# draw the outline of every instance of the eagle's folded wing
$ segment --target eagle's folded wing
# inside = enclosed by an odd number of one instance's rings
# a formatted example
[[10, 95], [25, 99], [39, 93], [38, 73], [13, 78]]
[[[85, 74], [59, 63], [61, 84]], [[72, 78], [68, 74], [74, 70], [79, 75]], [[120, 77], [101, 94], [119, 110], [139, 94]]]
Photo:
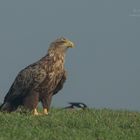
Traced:
[[46, 71], [40, 67], [36, 64], [37, 65], [29, 66], [21, 71], [17, 76], [8, 93], [5, 98], [5, 100], [10, 100], [14, 99], [19, 96], [24, 96], [29, 93], [29, 92], [37, 87], [45, 80], [46, 76]]

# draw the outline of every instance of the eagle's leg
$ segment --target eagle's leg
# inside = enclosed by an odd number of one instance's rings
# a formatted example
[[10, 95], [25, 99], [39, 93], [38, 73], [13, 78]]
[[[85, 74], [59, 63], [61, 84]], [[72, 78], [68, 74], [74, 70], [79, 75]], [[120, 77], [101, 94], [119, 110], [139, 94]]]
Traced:
[[25, 97], [23, 104], [25, 108], [31, 110], [29, 111], [33, 111], [33, 115], [39, 115], [38, 111], [37, 110], [38, 103], [39, 99], [39, 93], [34, 91], [32, 92], [28, 95]]
[[48, 115], [48, 113], [50, 106], [52, 98], [52, 94], [49, 94], [49, 95], [41, 100], [43, 108], [43, 114]]
[[42, 99], [41, 101], [43, 108], [43, 114], [48, 115], [47, 100], [47, 98]]

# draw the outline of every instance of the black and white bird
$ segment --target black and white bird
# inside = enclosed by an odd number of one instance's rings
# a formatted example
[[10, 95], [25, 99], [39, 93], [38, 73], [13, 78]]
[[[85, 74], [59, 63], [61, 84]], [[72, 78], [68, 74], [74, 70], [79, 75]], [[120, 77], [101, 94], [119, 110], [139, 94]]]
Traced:
[[65, 107], [65, 109], [87, 109], [88, 108], [86, 104], [81, 102], [69, 102], [69, 106]]

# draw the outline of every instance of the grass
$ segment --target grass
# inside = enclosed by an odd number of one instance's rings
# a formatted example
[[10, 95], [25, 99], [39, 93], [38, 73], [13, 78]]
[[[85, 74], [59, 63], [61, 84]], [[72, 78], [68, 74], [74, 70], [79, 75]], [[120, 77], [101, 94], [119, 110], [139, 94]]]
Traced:
[[47, 116], [33, 116], [29, 114], [11, 113], [12, 114], [5, 113], [7, 114], [0, 113], [0, 140], [18, 140], [16, 139], [23, 140], [139, 140], [140, 138], [140, 113], [138, 112], [120, 111], [116, 111], [105, 109], [100, 110], [92, 109], [86, 110], [84, 111], [80, 110], [70, 111], [72, 110], [55, 109], [51, 109], [50, 114]]

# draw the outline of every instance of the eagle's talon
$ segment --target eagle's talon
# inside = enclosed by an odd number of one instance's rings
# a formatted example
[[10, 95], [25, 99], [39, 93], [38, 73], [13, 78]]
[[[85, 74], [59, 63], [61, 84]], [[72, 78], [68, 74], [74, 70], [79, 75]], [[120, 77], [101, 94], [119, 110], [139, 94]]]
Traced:
[[42, 115], [40, 114], [42, 113], [38, 113], [37, 109], [34, 109], [33, 111], [33, 115], [36, 116]]
[[46, 115], [48, 115], [48, 111], [45, 107], [43, 110], [43, 114]]

